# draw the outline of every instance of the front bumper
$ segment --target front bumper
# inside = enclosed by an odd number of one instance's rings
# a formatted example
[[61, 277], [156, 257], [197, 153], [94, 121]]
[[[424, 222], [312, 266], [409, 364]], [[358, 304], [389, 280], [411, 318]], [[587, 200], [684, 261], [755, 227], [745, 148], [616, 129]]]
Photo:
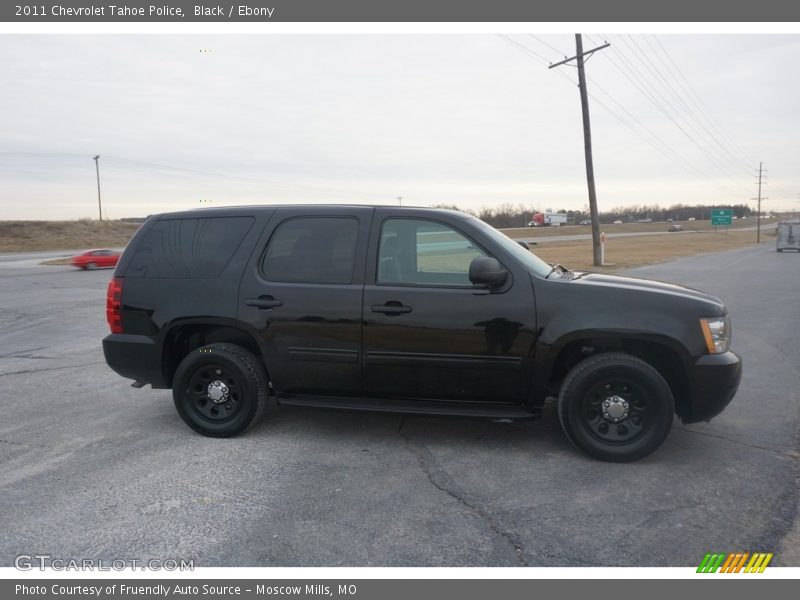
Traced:
[[707, 421], [721, 413], [730, 402], [738, 389], [741, 378], [742, 366], [740, 357], [731, 351], [725, 353], [706, 355], [696, 359], [688, 368], [689, 392], [688, 413], [681, 415], [681, 420], [685, 423], [692, 423], [702, 421]]
[[112, 333], [104, 338], [102, 343], [105, 359], [109, 367], [123, 377], [150, 384], [154, 388], [166, 388], [162, 366], [160, 347], [157, 342], [148, 336]]

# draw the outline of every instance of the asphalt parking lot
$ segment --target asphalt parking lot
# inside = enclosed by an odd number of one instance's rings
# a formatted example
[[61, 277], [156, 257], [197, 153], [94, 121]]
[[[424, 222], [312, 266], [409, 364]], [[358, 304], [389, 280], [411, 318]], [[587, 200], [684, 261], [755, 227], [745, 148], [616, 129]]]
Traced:
[[744, 358], [744, 378], [738, 394], [726, 411], [711, 423], [686, 426], [677, 422], [662, 449], [634, 464], [605, 464], [590, 459], [569, 446], [551, 409], [540, 421], [519, 423], [347, 413], [271, 407], [262, 423], [236, 439], [207, 439], [191, 431], [175, 413], [169, 391], [136, 390], [106, 367], [99, 342], [107, 331], [104, 308], [108, 270], [80, 272], [68, 267], [40, 267], [32, 260], [0, 258], [0, 376], [3, 416], [0, 420], [0, 566], [11, 566], [17, 554], [45, 553], [61, 558], [192, 558], [198, 566], [694, 566], [709, 551], [776, 551], [775, 564], [800, 566], [794, 527], [798, 501], [798, 435], [800, 384], [800, 256], [764, 245], [636, 269], [632, 274], [686, 284], [723, 297], [734, 320], [733, 348]]

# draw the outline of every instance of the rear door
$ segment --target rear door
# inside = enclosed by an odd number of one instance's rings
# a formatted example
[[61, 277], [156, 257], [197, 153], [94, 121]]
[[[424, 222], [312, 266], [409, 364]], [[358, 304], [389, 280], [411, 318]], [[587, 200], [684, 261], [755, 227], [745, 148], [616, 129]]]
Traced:
[[256, 328], [266, 349], [266, 365], [275, 390], [281, 394], [351, 395], [361, 391], [361, 309], [366, 246], [373, 209], [368, 207], [279, 208], [268, 223], [246, 270], [239, 292], [239, 319]]
[[[495, 248], [463, 219], [436, 213], [378, 208], [373, 222], [364, 295], [364, 386], [366, 395], [382, 397], [519, 402], [526, 399], [532, 373], [533, 349], [536, 337], [536, 316], [531, 276], [499, 248]], [[468, 275], [470, 262], [477, 256], [494, 256], [511, 272], [503, 288], [490, 292], [472, 285]]]

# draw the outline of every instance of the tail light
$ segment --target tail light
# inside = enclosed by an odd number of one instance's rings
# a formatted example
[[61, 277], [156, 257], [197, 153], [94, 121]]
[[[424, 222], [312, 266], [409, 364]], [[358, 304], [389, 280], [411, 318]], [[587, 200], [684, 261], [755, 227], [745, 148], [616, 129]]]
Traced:
[[123, 333], [121, 307], [121, 298], [123, 286], [123, 278], [112, 278], [108, 285], [107, 291], [106, 314], [108, 324], [112, 333]]

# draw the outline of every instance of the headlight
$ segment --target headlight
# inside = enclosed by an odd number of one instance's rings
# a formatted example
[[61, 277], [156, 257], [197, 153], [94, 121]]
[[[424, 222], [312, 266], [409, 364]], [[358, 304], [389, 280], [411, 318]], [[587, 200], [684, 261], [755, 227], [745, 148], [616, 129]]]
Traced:
[[727, 352], [730, 345], [731, 329], [729, 316], [717, 318], [708, 318], [700, 319], [700, 323], [706, 345], [709, 353], [714, 354]]

